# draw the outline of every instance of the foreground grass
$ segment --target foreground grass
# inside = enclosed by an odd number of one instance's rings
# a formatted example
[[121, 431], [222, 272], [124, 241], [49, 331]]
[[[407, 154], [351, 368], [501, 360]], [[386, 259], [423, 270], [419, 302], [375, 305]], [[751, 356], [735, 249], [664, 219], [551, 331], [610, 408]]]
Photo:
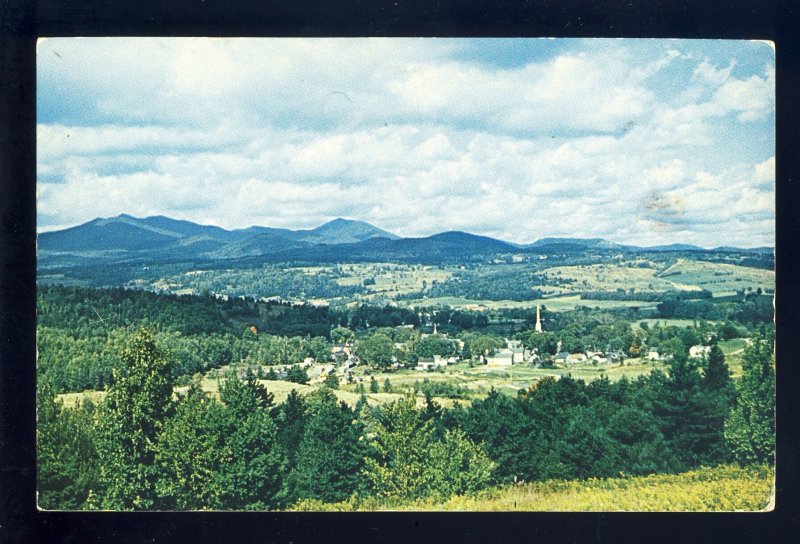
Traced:
[[295, 506], [294, 511], [367, 511], [390, 510], [421, 511], [637, 511], [675, 512], [686, 511], [699, 512], [762, 511], [771, 509], [774, 490], [774, 472], [772, 468], [760, 466], [749, 467], [723, 466], [702, 469], [675, 475], [657, 475], [574, 481], [553, 480], [492, 488], [472, 496], [456, 496], [442, 502], [432, 499], [395, 504], [384, 503], [377, 499], [353, 500], [331, 504], [314, 501], [305, 501]]

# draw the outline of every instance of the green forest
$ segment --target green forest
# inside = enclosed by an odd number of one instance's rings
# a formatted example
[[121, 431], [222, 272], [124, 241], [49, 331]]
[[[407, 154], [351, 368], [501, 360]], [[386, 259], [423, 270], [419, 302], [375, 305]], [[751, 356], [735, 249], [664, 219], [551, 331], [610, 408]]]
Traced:
[[[774, 328], [766, 319], [736, 320], [734, 306], [724, 321], [696, 321], [685, 327], [642, 323], [634, 328], [635, 312], [582, 309], [571, 312], [543, 312], [550, 332], [534, 333], [530, 314], [502, 312], [478, 321], [467, 312], [444, 309], [436, 315], [392, 307], [328, 307], [203, 296], [181, 297], [126, 290], [49, 287], [39, 289], [37, 435], [39, 506], [45, 509], [178, 510], [263, 510], [305, 508], [312, 504], [367, 503], [379, 508], [400, 508], [419, 501], [438, 501], [471, 496], [514, 483], [629, 477], [678, 473], [715, 466], [761, 467], [774, 465]], [[481, 356], [503, 345], [509, 335], [546, 358], [558, 348], [576, 353], [596, 345], [638, 357], [649, 343], [670, 356], [668, 363], [636, 378], [582, 380], [567, 376], [540, 379], [511, 395], [494, 390], [476, 397], [455, 385], [431, 382], [396, 391], [397, 399], [377, 405], [368, 402], [362, 385], [360, 400], [352, 406], [337, 399], [338, 379], [329, 379], [304, 397], [295, 391], [279, 404], [263, 383], [263, 369], [289, 364], [298, 371], [280, 379], [304, 383], [299, 361], [330, 362], [332, 345], [349, 342], [367, 370], [400, 373], [423, 357], [452, 356], [480, 365]], [[744, 337], [740, 378], [734, 379], [718, 341]], [[103, 400], [65, 407], [57, 393], [104, 390]], [[208, 395], [200, 386], [201, 378], [217, 368], [218, 395]], [[420, 334], [445, 316], [450, 328], [437, 334]], [[689, 357], [689, 347], [703, 342], [710, 349], [704, 358]], [[379, 384], [373, 376], [369, 391], [391, 391], [391, 381]], [[448, 408], [435, 399], [443, 397], [455, 400]]]

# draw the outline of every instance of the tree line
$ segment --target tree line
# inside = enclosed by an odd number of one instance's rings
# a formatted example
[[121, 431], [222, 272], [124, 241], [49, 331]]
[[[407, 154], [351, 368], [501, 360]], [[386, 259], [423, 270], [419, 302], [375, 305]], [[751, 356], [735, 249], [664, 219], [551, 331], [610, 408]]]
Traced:
[[[560, 341], [562, 351], [577, 353], [589, 350], [620, 351], [630, 356], [640, 356], [649, 347], [658, 347], [663, 355], [706, 342], [711, 335], [723, 339], [745, 337], [759, 329], [771, 335], [771, 328], [748, 312], [734, 316], [746, 321], [729, 320], [713, 324], [702, 320], [689, 327], [657, 326], [637, 331], [629, 324], [635, 316], [629, 312], [583, 308], [568, 312], [552, 312], [543, 306], [544, 334], [533, 333], [534, 311], [527, 309], [496, 310], [485, 314], [441, 307], [424, 311], [398, 307], [361, 305], [349, 308], [334, 308], [250, 299], [221, 300], [214, 297], [165, 295], [133, 290], [48, 287], [38, 290], [37, 373], [48, 380], [56, 393], [103, 389], [113, 381], [112, 370], [119, 365], [119, 353], [142, 325], [149, 328], [171, 358], [170, 378], [185, 384], [192, 375], [234, 364], [255, 367], [297, 364], [308, 358], [320, 363], [330, 360], [332, 344], [355, 343], [357, 356], [365, 363], [384, 370], [394, 363], [404, 366], [415, 366], [420, 358], [457, 356], [463, 359], [476, 359], [506, 345], [503, 337], [518, 339], [540, 355], [555, 355]], [[434, 323], [447, 335], [420, 335], [424, 327], [431, 331]], [[750, 299], [740, 305], [761, 304]]]

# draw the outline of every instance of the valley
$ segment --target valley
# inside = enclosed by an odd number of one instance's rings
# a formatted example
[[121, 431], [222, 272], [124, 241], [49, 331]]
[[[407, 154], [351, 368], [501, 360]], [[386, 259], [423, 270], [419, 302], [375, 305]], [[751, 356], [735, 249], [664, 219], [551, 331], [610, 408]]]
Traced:
[[[772, 253], [763, 249], [622, 246], [598, 239], [545, 239], [523, 246], [464, 233], [441, 233], [425, 238], [401, 238], [363, 222], [336, 220], [317, 228], [297, 231], [260, 227], [232, 231], [159, 217], [142, 219], [122, 216], [40, 236], [37, 299], [38, 382], [46, 448], [77, 439], [87, 451], [108, 447], [109, 417], [126, 417], [128, 402], [160, 407], [163, 429], [156, 434], [158, 485], [172, 486], [152, 491], [153, 504], [242, 509], [403, 509], [450, 497], [442, 508], [507, 509], [509, 500], [529, 509], [557, 509], [561, 497], [548, 491], [551, 479], [608, 478], [623, 474], [646, 478], [732, 461], [770, 463], [769, 442], [753, 458], [748, 445], [726, 435], [725, 421], [738, 421], [731, 399], [746, 394], [757, 364], [772, 364], [775, 278]], [[172, 470], [186, 446], [209, 452], [214, 478], [244, 477], [221, 461], [228, 447], [245, 448], [253, 460], [273, 456], [253, 481], [261, 486], [286, 462], [293, 467], [278, 491], [264, 495], [266, 502], [236, 502], [212, 482], [185, 484]], [[45, 501], [48, 506], [88, 505], [91, 482], [99, 482], [89, 453], [86, 476], [63, 498], [58, 467], [45, 466]], [[384, 444], [404, 444], [392, 459], [425, 459], [410, 469], [425, 475], [418, 484], [392, 483], [401, 473], [382, 465]], [[516, 499], [515, 489], [503, 486], [523, 478], [545, 499]], [[302, 471], [337, 465], [348, 483], [336, 488], [339, 476], [305, 477]], [[250, 446], [244, 434], [251, 424], [273, 428]], [[735, 472], [730, 483], [752, 489], [764, 482], [744, 482], [751, 475]], [[630, 504], [640, 504], [635, 491], [652, 485], [644, 479], [632, 483]], [[374, 493], [383, 485], [401, 486], [390, 497]], [[334, 447], [337, 460], [316, 455]], [[715, 509], [698, 498], [692, 508]], [[679, 489], [694, 489], [676, 475]], [[216, 497], [197, 502], [198, 492]], [[193, 459], [184, 470], [200, 470]], [[670, 498], [670, 509], [685, 504]]]

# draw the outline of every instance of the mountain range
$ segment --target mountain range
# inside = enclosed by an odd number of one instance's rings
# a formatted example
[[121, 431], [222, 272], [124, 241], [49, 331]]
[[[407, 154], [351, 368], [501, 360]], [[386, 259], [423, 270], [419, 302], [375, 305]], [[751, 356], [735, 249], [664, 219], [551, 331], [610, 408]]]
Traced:
[[234, 261], [259, 262], [304, 261], [327, 262], [397, 260], [401, 261], [430, 262], [477, 259], [482, 260], [503, 254], [563, 254], [593, 252], [666, 251], [730, 251], [772, 253], [772, 248], [739, 249], [726, 247], [712, 250], [685, 244], [644, 247], [617, 244], [600, 238], [542, 238], [531, 244], [521, 245], [459, 231], [444, 232], [427, 237], [403, 238], [362, 221], [338, 218], [313, 229], [297, 230], [256, 226], [233, 230], [160, 216], [139, 218], [124, 214], [111, 218], [98, 218], [81, 225], [62, 230], [42, 233], [38, 236], [39, 268], [121, 263], [161, 263], [195, 261], [221, 262]]

